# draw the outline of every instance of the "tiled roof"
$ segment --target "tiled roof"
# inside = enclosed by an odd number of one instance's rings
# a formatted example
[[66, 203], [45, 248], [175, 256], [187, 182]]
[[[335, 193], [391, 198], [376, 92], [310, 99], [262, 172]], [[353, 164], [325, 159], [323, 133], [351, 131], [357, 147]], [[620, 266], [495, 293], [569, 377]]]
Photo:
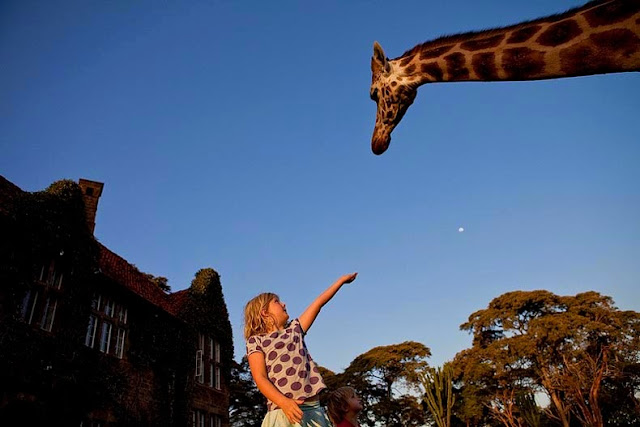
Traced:
[[129, 289], [146, 300], [176, 317], [185, 300], [187, 295], [186, 290], [177, 292], [173, 294], [167, 294], [163, 291], [143, 273], [124, 259], [107, 248], [99, 242], [100, 254], [99, 264], [101, 272], [106, 276]]
[[[102, 274], [130, 290], [151, 303], [172, 315], [177, 317], [180, 310], [187, 300], [188, 294], [187, 290], [176, 292], [172, 294], [167, 294], [163, 291], [143, 273], [124, 259], [97, 241], [100, 250], [99, 265]], [[15, 209], [12, 200], [17, 195], [25, 192], [0, 174], [0, 214], [12, 214]]]
[[172, 313], [179, 313], [187, 302], [189, 294], [187, 289], [179, 291], [167, 295], [170, 308]]

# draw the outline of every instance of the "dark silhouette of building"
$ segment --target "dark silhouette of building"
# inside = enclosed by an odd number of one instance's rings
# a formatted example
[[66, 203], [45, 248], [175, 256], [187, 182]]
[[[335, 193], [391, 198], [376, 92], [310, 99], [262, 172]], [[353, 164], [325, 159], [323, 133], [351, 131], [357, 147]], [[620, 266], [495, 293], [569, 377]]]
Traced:
[[76, 425], [96, 427], [130, 425], [219, 427], [228, 426], [229, 389], [228, 380], [233, 351], [230, 324], [218, 273], [211, 269], [200, 270], [189, 288], [175, 293], [167, 292], [166, 279], [144, 273], [96, 240], [93, 233], [98, 205], [103, 189], [103, 183], [81, 179], [78, 184], [65, 180], [54, 183], [46, 191], [28, 193], [0, 176], [0, 425]]

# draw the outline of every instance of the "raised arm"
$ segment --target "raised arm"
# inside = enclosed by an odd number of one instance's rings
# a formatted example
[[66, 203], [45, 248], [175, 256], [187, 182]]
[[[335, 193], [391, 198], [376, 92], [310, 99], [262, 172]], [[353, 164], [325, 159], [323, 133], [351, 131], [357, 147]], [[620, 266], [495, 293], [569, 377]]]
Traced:
[[353, 282], [358, 274], [356, 272], [351, 274], [343, 275], [338, 279], [327, 289], [313, 301], [309, 307], [299, 317], [300, 324], [305, 333], [310, 328], [322, 308], [337, 292], [344, 284]]
[[260, 352], [255, 352], [248, 355], [248, 361], [252, 376], [260, 392], [269, 400], [276, 404], [285, 414], [291, 423], [295, 424], [300, 422], [302, 418], [302, 410], [297, 406], [304, 402], [303, 400], [293, 400], [283, 395], [269, 380], [267, 375], [264, 354]]

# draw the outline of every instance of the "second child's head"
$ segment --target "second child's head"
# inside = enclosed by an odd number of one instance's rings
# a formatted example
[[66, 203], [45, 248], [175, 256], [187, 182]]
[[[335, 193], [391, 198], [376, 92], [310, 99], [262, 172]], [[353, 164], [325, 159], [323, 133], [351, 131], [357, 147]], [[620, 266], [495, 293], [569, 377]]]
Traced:
[[361, 401], [356, 392], [352, 387], [345, 386], [337, 389], [330, 394], [328, 398], [327, 407], [330, 419], [336, 425], [343, 421], [347, 415], [356, 415], [363, 409]]
[[244, 311], [244, 321], [245, 319], [244, 334], [246, 340], [251, 336], [267, 333], [284, 327], [289, 318], [286, 308], [286, 304], [280, 301], [278, 295], [271, 293], [262, 293], [250, 300], [246, 305]]

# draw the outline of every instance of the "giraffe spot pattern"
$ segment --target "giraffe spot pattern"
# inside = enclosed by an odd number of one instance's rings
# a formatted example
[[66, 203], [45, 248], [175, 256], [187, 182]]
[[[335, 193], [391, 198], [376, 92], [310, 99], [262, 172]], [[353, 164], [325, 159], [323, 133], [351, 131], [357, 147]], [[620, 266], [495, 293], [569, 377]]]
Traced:
[[411, 56], [410, 56], [403, 58], [400, 62], [400, 66], [403, 67], [407, 66], [413, 59], [413, 57]]
[[506, 49], [503, 54], [502, 59], [502, 66], [507, 75], [508, 78], [514, 80], [525, 80], [540, 74], [543, 70], [545, 65], [544, 60], [544, 52], [524, 47], [518, 48]]
[[416, 68], [415, 64], [413, 64], [409, 66], [404, 71], [408, 74], [413, 74]]
[[[589, 43], [584, 43], [570, 47], [562, 51], [560, 55], [561, 66], [563, 71], [568, 75], [587, 74], [603, 73], [616, 71], [620, 69], [620, 65], [625, 63], [636, 50], [640, 42], [640, 38], [629, 30], [620, 30], [616, 29], [594, 34], [589, 37]], [[613, 54], [603, 55], [598, 54], [600, 47], [613, 52]]]
[[447, 65], [448, 80], [453, 81], [459, 80], [468, 79], [469, 75], [469, 71], [465, 64], [465, 55], [459, 52], [455, 52], [444, 57]]
[[422, 50], [420, 53], [419, 59], [422, 60], [437, 58], [441, 56], [449, 51], [453, 48], [453, 45], [446, 45], [435, 48], [426, 50]]
[[539, 25], [533, 25], [516, 30], [510, 35], [506, 42], [509, 44], [525, 42], [535, 35], [542, 27]]
[[565, 20], [554, 24], [540, 34], [540, 35], [536, 40], [536, 42], [544, 46], [557, 46], [565, 43], [580, 35], [583, 31], [574, 20]]
[[435, 81], [442, 81], [443, 79], [443, 74], [442, 70], [439, 65], [435, 62], [432, 62], [424, 64], [421, 65], [421, 69], [422, 73], [424, 73], [428, 74], [433, 77], [434, 82]]
[[472, 68], [473, 70], [480, 80], [484, 81], [499, 80], [498, 72], [495, 60], [495, 54], [492, 52], [486, 52], [484, 53], [480, 53], [473, 55], [472, 60]]
[[[601, 46], [611, 48], [613, 45], [613, 48], [620, 57], [620, 60], [627, 58], [636, 53], [640, 44], [640, 38], [630, 30], [624, 29], [614, 29], [609, 31], [593, 34], [589, 38], [595, 47]], [[615, 59], [614, 62], [618, 62]]]
[[472, 40], [461, 43], [460, 47], [465, 50], [472, 51], [480, 50], [494, 47], [498, 46], [505, 36], [504, 34], [501, 34], [481, 39]]
[[636, 2], [630, 1], [624, 1], [620, 2], [614, 2], [602, 5], [585, 12], [583, 16], [587, 21], [590, 26], [595, 27], [613, 24], [617, 22], [623, 21], [631, 17], [638, 12], [638, 6]]

